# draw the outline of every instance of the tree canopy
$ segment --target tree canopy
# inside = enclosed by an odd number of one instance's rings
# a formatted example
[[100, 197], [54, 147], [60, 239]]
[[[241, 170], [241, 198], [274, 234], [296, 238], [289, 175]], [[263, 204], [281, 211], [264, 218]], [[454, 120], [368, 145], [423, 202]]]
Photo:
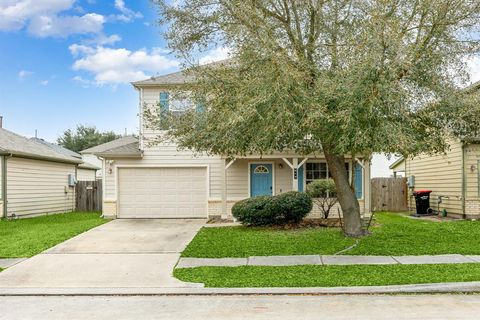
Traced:
[[77, 152], [114, 140], [122, 136], [116, 134], [112, 131], [103, 132], [99, 132], [96, 128], [92, 126], [78, 125], [75, 130], [68, 129], [57, 139], [57, 143], [62, 146], [70, 150]]
[[[275, 150], [294, 150], [300, 154], [323, 153], [332, 169], [340, 203], [346, 216], [359, 216], [358, 203], [353, 205], [354, 195], [347, 187], [346, 171], [343, 164], [345, 155], [363, 154], [367, 156], [373, 152], [399, 153], [405, 155], [442, 152], [447, 148], [447, 132], [469, 135], [475, 125], [470, 122], [472, 115], [480, 116], [478, 99], [467, 95], [459, 89], [468, 83], [467, 60], [479, 52], [480, 1], [473, 0], [187, 0], [176, 2], [157, 0], [162, 20], [169, 28], [166, 34], [170, 48], [185, 62], [186, 72], [194, 74], [197, 80], [187, 86], [197, 100], [203, 99], [207, 111], [202, 113], [190, 112], [175, 120], [175, 126], [169, 133], [182, 147], [232, 157], [252, 153], [267, 154]], [[224, 63], [200, 66], [190, 57], [196, 57], [213, 46], [228, 48], [232, 58]], [[358, 234], [359, 217], [355, 227], [346, 231]]]

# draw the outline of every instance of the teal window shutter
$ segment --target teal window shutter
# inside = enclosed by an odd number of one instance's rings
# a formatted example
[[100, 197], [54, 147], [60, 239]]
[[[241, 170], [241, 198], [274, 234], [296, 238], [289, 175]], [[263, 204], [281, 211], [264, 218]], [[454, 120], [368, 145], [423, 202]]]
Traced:
[[205, 110], [205, 104], [202, 102], [198, 102], [196, 106], [196, 109], [195, 109], [197, 113], [203, 113]]
[[355, 167], [355, 181], [354, 185], [355, 187], [355, 191], [357, 199], [361, 199], [363, 196], [363, 170], [360, 164], [357, 163]]
[[304, 190], [304, 166], [306, 165], [301, 165], [303, 166], [299, 167], [297, 172], [298, 176], [297, 175], [298, 181], [298, 190], [299, 192], [303, 192]]
[[164, 113], [169, 110], [169, 93], [167, 92], [161, 92], [160, 95], [159, 99], [160, 109], [161, 113]]

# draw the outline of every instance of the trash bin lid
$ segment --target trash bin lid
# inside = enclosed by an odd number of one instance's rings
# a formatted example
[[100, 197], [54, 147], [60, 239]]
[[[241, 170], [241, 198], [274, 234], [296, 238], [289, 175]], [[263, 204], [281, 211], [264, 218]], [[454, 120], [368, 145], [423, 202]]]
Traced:
[[413, 192], [416, 195], [429, 194], [433, 191], [432, 190], [428, 190], [427, 189], [423, 190], [417, 190]]

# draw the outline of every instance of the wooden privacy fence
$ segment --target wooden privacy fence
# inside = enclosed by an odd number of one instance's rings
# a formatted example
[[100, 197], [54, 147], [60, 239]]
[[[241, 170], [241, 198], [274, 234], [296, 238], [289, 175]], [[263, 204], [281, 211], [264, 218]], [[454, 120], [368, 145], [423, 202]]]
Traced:
[[75, 185], [76, 203], [76, 210], [85, 212], [102, 211], [102, 181], [80, 181]]
[[371, 181], [372, 211], [408, 211], [408, 199], [407, 178], [393, 178], [373, 178]]

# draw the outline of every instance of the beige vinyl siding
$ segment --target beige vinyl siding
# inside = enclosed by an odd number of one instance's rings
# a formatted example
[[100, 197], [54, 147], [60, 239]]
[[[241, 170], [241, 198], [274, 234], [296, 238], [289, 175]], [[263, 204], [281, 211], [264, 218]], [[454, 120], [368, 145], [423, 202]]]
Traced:
[[14, 214], [18, 216], [51, 213], [69, 212], [74, 210], [75, 203], [74, 188], [68, 188], [68, 193], [65, 193], [65, 187], [68, 183], [68, 175], [71, 174], [75, 175], [75, 164], [69, 164], [45, 161], [12, 157], [7, 160], [7, 184], [8, 216]]
[[[444, 199], [440, 207], [441, 211], [444, 207], [449, 213], [458, 214], [463, 214], [462, 205], [462, 142], [451, 140], [450, 145], [450, 150], [445, 154], [430, 156], [426, 155], [406, 159], [406, 176], [415, 176], [415, 190], [428, 189], [432, 190], [430, 207], [437, 209], [436, 201], [439, 195], [449, 197], [449, 199]], [[411, 207], [415, 206], [413, 198], [409, 197]]]
[[96, 170], [88, 169], [77, 168], [77, 181], [95, 181], [96, 179]]
[[[0, 200], [4, 200], [2, 199], [3, 195], [3, 175], [4, 157], [2, 156], [0, 156]], [[0, 217], [3, 213], [3, 211], [0, 211]]]
[[[274, 171], [274, 189], [276, 194], [287, 192], [292, 190], [292, 169], [281, 159], [270, 159], [266, 158], [264, 159], [240, 159], [235, 161], [229, 168], [227, 172], [227, 190], [229, 198], [233, 198], [237, 199], [249, 197], [249, 164], [254, 163], [273, 163]], [[279, 167], [281, 163], [282, 168]]]
[[479, 179], [480, 177], [478, 168], [480, 163], [480, 144], [472, 144], [465, 147], [465, 167], [466, 189], [466, 199], [480, 199], [479, 192]]

